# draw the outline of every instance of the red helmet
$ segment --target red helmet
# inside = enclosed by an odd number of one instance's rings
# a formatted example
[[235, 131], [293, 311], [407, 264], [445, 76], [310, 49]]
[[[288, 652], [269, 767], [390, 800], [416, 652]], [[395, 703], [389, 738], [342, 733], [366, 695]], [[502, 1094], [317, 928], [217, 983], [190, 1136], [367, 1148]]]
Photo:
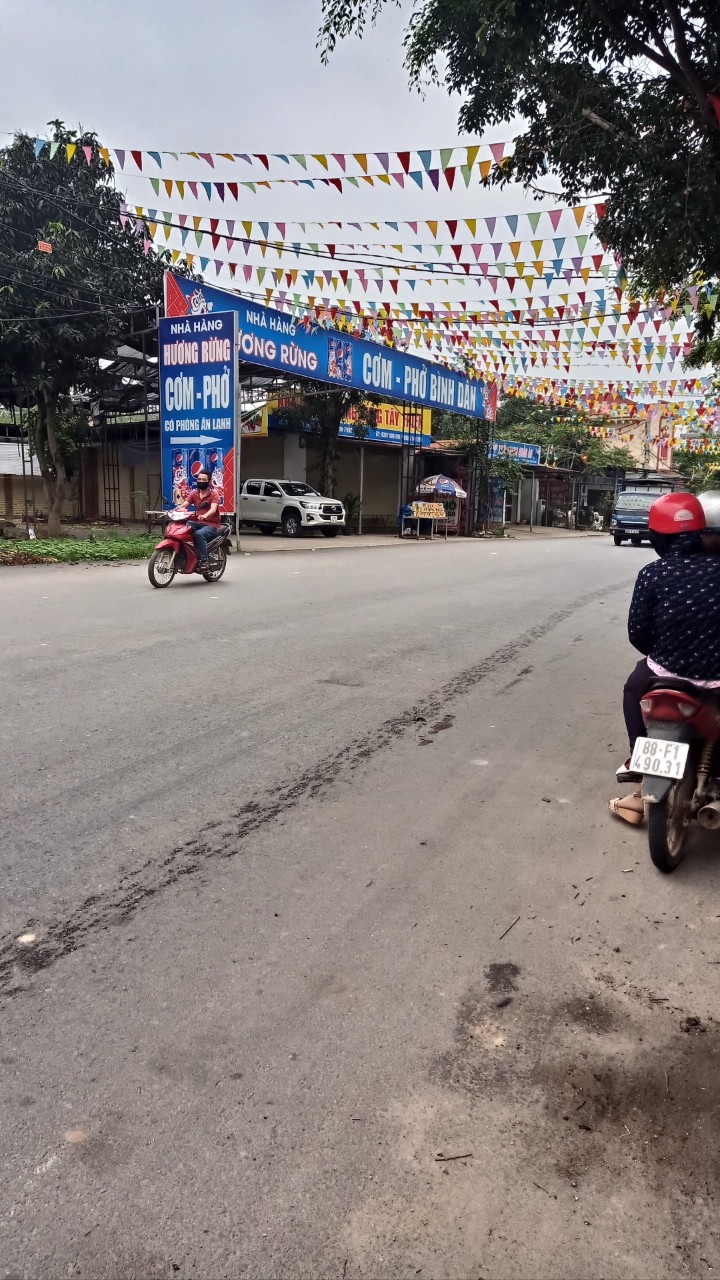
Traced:
[[702, 506], [697, 497], [688, 492], [669, 492], [658, 498], [652, 505], [649, 512], [649, 529], [657, 533], [674, 535], [690, 532], [702, 532], [706, 526], [706, 518]]

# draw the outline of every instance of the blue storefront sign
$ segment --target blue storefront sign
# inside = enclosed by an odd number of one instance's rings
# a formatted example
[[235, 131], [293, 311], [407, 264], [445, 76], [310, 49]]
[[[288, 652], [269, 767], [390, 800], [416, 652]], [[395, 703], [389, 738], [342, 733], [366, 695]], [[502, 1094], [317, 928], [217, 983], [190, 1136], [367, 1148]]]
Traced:
[[473, 418], [483, 418], [485, 410], [485, 388], [483, 382], [452, 371], [439, 364], [323, 327], [309, 317], [299, 319], [205, 284], [168, 274], [166, 278], [166, 308], [168, 315], [193, 317], [231, 310], [237, 314], [240, 360], [333, 385], [346, 387], [432, 408], [449, 410]]
[[379, 443], [418, 448], [429, 446], [433, 437], [420, 431], [400, 427], [396, 429], [371, 426], [356, 428], [354, 424], [342, 422], [339, 427], [339, 436], [371, 443]]
[[161, 433], [162, 487], [164, 504], [178, 504], [194, 487], [199, 470], [209, 470], [213, 484], [222, 496], [224, 511], [234, 512], [235, 431], [237, 384], [237, 314], [232, 312], [210, 314], [180, 318], [162, 318], [159, 325], [159, 370]]
[[508, 456], [521, 463], [531, 466], [540, 466], [541, 450], [541, 445], [501, 440], [496, 440], [491, 443], [490, 456]]

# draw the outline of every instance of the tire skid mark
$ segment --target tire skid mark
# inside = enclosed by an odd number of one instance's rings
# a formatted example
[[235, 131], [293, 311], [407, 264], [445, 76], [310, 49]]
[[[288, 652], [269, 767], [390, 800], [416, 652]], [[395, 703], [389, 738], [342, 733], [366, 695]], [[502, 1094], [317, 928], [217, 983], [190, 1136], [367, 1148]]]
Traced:
[[576, 611], [604, 597], [614, 588], [608, 587], [585, 594], [465, 670], [461, 671], [406, 710], [392, 717], [304, 771], [296, 780], [270, 789], [249, 801], [228, 819], [214, 824], [210, 840], [189, 840], [174, 847], [164, 859], [152, 858], [122, 879], [104, 894], [88, 896], [65, 919], [52, 921], [38, 933], [37, 943], [30, 947], [18, 947], [17, 939], [27, 921], [0, 940], [0, 997], [14, 997], [29, 991], [22, 977], [45, 969], [84, 946], [92, 935], [111, 926], [126, 923], [137, 910], [163, 890], [201, 872], [212, 860], [234, 858], [251, 835], [304, 802], [315, 799], [341, 779], [349, 779], [353, 772], [395, 740], [416, 729], [419, 719], [433, 720], [496, 671], [514, 662], [522, 652], [571, 617]]

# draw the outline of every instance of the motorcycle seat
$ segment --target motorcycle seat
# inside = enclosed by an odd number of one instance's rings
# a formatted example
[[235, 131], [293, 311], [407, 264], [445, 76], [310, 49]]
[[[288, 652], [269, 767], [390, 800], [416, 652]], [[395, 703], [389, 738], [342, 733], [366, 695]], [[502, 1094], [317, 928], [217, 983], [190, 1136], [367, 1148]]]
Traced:
[[650, 687], [650, 691], [665, 689], [682, 692], [694, 697], [717, 698], [720, 694], [720, 689], [708, 689], [700, 687], [689, 680], [677, 678], [669, 678], [655, 677]]

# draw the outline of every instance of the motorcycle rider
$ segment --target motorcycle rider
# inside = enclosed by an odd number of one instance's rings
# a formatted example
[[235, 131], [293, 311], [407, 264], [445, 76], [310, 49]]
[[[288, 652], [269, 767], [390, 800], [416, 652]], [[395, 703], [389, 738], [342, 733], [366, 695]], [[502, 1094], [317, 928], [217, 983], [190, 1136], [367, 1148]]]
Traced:
[[196, 488], [190, 492], [180, 506], [187, 509], [195, 507], [196, 519], [187, 522], [193, 533], [193, 539], [198, 558], [198, 563], [194, 572], [201, 573], [208, 569], [208, 543], [216, 534], [221, 525], [220, 508], [220, 495], [216, 489], [212, 487], [210, 471], [202, 468], [196, 475]]
[[[706, 515], [698, 498], [687, 492], [672, 492], [659, 497], [649, 509], [649, 527], [652, 545], [660, 558], [640, 570], [635, 586], [627, 622], [630, 643], [644, 655], [624, 685], [623, 709], [632, 753], [636, 738], [646, 733], [639, 702], [655, 680], [663, 677], [688, 680], [700, 687], [720, 688], [720, 556], [703, 554], [702, 534], [706, 527]], [[610, 800], [610, 812], [632, 824], [642, 823], [644, 808], [639, 786], [631, 795]], [[619, 782], [638, 781], [629, 771], [629, 759], [617, 772]]]
[[709, 490], [698, 495], [699, 501], [704, 511], [706, 522], [706, 528], [702, 537], [703, 547], [707, 554], [720, 555], [720, 490]]

